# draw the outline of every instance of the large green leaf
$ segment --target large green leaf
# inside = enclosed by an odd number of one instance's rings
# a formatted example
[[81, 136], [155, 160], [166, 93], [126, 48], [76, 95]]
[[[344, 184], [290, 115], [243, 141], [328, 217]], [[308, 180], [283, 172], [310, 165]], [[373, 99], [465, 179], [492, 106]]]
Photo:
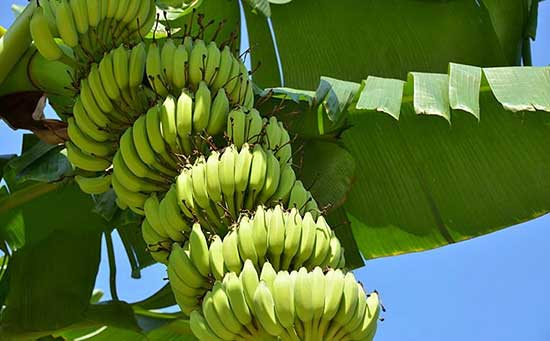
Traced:
[[[403, 79], [410, 70], [429, 72], [444, 72], [449, 62], [486, 66], [494, 66], [519, 64], [524, 30], [529, 22], [529, 9], [525, 1], [488, 1], [488, 8], [475, 1], [362, 0], [343, 0], [336, 2], [329, 0], [302, 0], [279, 6], [271, 5], [271, 18], [282, 65], [285, 86], [309, 89], [315, 86], [320, 76], [324, 75], [345, 80], [359, 81], [370, 75]], [[266, 18], [248, 16], [247, 21], [252, 49], [253, 63], [262, 62], [262, 66], [254, 77], [261, 86], [280, 86], [279, 74]]]
[[[299, 133], [314, 139], [323, 137], [320, 130], [329, 122], [344, 122], [350, 127], [340, 124], [326, 131], [341, 136], [342, 143], [355, 159], [356, 177], [344, 206], [363, 256], [370, 258], [428, 249], [486, 234], [539, 216], [550, 211], [550, 155], [546, 147], [550, 142], [550, 74], [550, 68], [481, 68], [452, 64], [448, 74], [411, 73], [407, 82], [370, 77], [361, 84], [323, 79], [325, 90], [314, 95], [305, 91], [300, 97], [313, 106], [301, 115]], [[296, 96], [297, 90], [291, 90], [286, 110], [295, 111], [291, 101]], [[289, 90], [276, 89], [279, 98]], [[323, 124], [318, 123], [319, 113], [323, 114]], [[345, 179], [333, 179], [333, 184]]]
[[27, 245], [14, 254], [13, 258], [10, 262], [10, 290], [6, 302], [6, 308], [2, 314], [2, 325], [5, 330], [30, 332], [44, 330], [54, 330], [68, 325], [77, 321], [83, 317], [85, 311], [88, 307], [100, 259], [100, 233], [81, 230], [76, 225], [74, 230], [52, 235], [33, 245]]

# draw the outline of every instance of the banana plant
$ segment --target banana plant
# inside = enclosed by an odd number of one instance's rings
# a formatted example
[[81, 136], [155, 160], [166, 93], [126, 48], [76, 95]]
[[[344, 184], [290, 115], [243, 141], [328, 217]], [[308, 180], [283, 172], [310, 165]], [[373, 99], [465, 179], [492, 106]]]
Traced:
[[[550, 68], [530, 66], [530, 41], [535, 38], [538, 1], [457, 1], [443, 3], [394, 0], [289, 1], [261, 0], [158, 1], [148, 0], [31, 0], [4, 34], [0, 26], [0, 115], [12, 128], [28, 130], [19, 156], [0, 156], [0, 238], [3, 255], [0, 271], [1, 336], [8, 339], [104, 337], [110, 339], [272, 339], [293, 340], [342, 339], [373, 340], [382, 309], [377, 292], [366, 293], [351, 271], [373, 258], [427, 250], [484, 235], [550, 212], [549, 155]], [[118, 231], [135, 279], [143, 269], [158, 262], [166, 265], [170, 284], [140, 302], [124, 302], [118, 298], [112, 231]], [[112, 301], [97, 303], [92, 292], [99, 265], [102, 235], [107, 245]], [[59, 116], [59, 120], [44, 119], [43, 112], [46, 98]], [[180, 313], [165, 313], [161, 309], [178, 304]], [[240, 55], [240, 46], [247, 42], [249, 48]]]

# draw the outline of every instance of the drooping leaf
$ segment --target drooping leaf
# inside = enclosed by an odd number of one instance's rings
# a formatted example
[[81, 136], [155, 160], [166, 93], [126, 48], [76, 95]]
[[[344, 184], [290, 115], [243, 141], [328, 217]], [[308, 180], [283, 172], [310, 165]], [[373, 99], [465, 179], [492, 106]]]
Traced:
[[529, 9], [522, 5], [528, 1], [507, 1], [500, 7], [501, 2], [491, 1], [488, 7], [479, 5], [477, 1], [417, 1], [413, 0], [365, 1], [343, 0], [336, 4], [331, 0], [306, 1], [295, 1], [283, 6], [271, 6], [273, 28], [281, 61], [284, 83], [279, 82], [279, 70], [271, 43], [271, 35], [266, 20], [247, 20], [252, 50], [252, 64], [263, 63], [254, 76], [260, 86], [283, 86], [311, 89], [316, 85], [320, 76], [324, 76], [358, 82], [368, 75], [403, 79], [411, 69], [420, 72], [445, 72], [449, 62], [486, 66], [516, 65], [520, 63], [523, 33], [528, 25]]
[[[328, 114], [329, 107], [338, 108], [343, 97], [333, 96], [331, 106], [319, 107], [320, 100], [315, 97], [307, 101], [313, 105], [299, 116], [299, 133], [311, 139], [323, 138], [318, 128], [319, 111], [324, 112], [323, 121], [331, 122], [330, 117], [344, 121], [340, 128], [329, 133], [341, 136], [343, 144], [356, 161], [356, 178], [344, 206], [358, 244], [364, 256], [370, 258], [424, 250], [464, 240], [495, 231], [539, 216], [550, 211], [550, 183], [546, 175], [550, 168], [550, 155], [545, 150], [550, 138], [550, 68], [494, 68], [482, 69], [461, 65], [450, 65], [449, 74], [412, 73], [407, 83], [368, 78], [345, 112]], [[298, 107], [288, 98], [286, 111], [294, 111]]]
[[150, 341], [162, 341], [166, 340], [175, 341], [193, 341], [198, 340], [191, 331], [188, 320], [174, 320], [176, 321], [167, 324], [161, 327], [151, 331], [146, 335]]
[[132, 278], [141, 278], [141, 270], [156, 263], [151, 256], [149, 252], [147, 252], [147, 246], [144, 241], [141, 232], [141, 224], [128, 224], [130, 225], [121, 226], [117, 228], [118, 233], [120, 237], [124, 247], [132, 270], [131, 274]]
[[147, 310], [153, 310], [160, 309], [176, 305], [175, 298], [169, 283], [151, 296], [141, 301], [132, 304]]

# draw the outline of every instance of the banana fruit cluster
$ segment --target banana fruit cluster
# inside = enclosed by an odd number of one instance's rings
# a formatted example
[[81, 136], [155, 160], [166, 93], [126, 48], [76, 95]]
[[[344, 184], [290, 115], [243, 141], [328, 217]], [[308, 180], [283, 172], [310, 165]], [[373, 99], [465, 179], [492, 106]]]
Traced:
[[85, 193], [97, 195], [113, 189], [120, 209], [128, 208], [142, 216], [142, 236], [152, 257], [167, 266], [168, 277], [178, 305], [191, 319], [191, 330], [200, 340], [373, 340], [380, 308], [378, 293], [367, 295], [352, 273], [345, 271], [344, 249], [323, 215], [312, 195], [297, 177], [293, 167], [292, 138], [276, 116], [264, 117], [254, 107], [254, 91], [247, 69], [229, 46], [190, 37], [143, 40], [155, 22], [157, 9], [154, 0], [41, 0], [29, 26], [38, 51], [49, 60], [60, 60], [74, 66], [78, 92], [68, 124], [67, 158], [81, 172], [74, 179]]
[[[154, 0], [34, 0], [39, 4], [31, 20], [31, 35], [39, 52], [47, 59], [54, 61], [77, 57], [77, 62], [82, 63], [99, 60], [104, 53], [123, 43], [132, 45], [141, 40], [151, 29], [156, 19], [156, 6]], [[62, 43], [72, 50], [68, 53], [61, 47]]]
[[345, 273], [340, 270], [329, 270], [324, 272], [319, 266], [308, 272], [305, 268], [295, 271], [276, 271], [266, 262], [259, 275], [251, 261], [247, 260], [240, 275], [230, 271], [221, 281], [216, 281], [211, 291], [207, 293], [202, 301], [201, 310], [194, 310], [190, 315], [190, 326], [195, 335], [201, 340], [250, 340], [254, 339], [269, 340], [372, 340], [377, 327], [377, 321], [380, 311], [379, 297], [376, 292], [367, 295], [351, 272]]

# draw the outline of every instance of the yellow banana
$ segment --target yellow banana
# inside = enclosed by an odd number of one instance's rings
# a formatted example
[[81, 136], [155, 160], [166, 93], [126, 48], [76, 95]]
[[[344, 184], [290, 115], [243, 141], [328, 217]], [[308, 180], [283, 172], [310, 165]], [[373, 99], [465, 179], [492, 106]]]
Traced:
[[212, 103], [211, 94], [207, 84], [203, 81], [200, 81], [198, 89], [195, 94], [195, 105], [193, 113], [193, 129], [195, 132], [200, 133], [208, 127], [209, 120], [210, 116], [210, 111]]
[[192, 228], [189, 241], [190, 247], [190, 253], [191, 259], [197, 269], [204, 277], [208, 277], [210, 273], [209, 252], [208, 245], [204, 234], [199, 224], [195, 223]]
[[73, 15], [72, 10], [67, 0], [61, 0], [57, 5], [56, 10], [56, 14], [55, 16], [57, 29], [61, 38], [69, 47], [74, 48], [78, 45], [79, 41], [78, 33]]
[[187, 79], [187, 74], [186, 66], [188, 63], [188, 54], [185, 46], [182, 44], [177, 47], [175, 51], [173, 60], [174, 64], [172, 68], [173, 71], [172, 82], [174, 86], [177, 90], [183, 89], [186, 85]]
[[283, 332], [283, 328], [277, 319], [274, 306], [274, 302], [273, 297], [270, 290], [267, 286], [265, 282], [261, 281], [258, 286], [254, 295], [254, 305], [255, 315], [261, 325], [270, 335], [277, 336], [281, 335]]
[[224, 268], [223, 247], [223, 243], [221, 239], [218, 235], [214, 235], [209, 249], [209, 259], [210, 271], [216, 280], [221, 281], [224, 277], [225, 272]]
[[103, 175], [96, 177], [85, 177], [78, 175], [74, 177], [76, 182], [82, 191], [87, 194], [98, 195], [106, 192], [110, 189], [111, 183], [111, 175]]
[[80, 169], [97, 172], [99, 171], [103, 171], [108, 168], [111, 164], [111, 162], [105, 159], [91, 155], [86, 153], [81, 150], [75, 145], [71, 142], [69, 140], [66, 144], [67, 153], [67, 157], [72, 164]]
[[30, 21], [30, 31], [36, 47], [42, 56], [47, 60], [54, 61], [61, 59], [64, 53], [58, 45], [55, 40], [49, 26], [49, 22], [45, 15], [42, 7], [37, 7], [34, 12]]

